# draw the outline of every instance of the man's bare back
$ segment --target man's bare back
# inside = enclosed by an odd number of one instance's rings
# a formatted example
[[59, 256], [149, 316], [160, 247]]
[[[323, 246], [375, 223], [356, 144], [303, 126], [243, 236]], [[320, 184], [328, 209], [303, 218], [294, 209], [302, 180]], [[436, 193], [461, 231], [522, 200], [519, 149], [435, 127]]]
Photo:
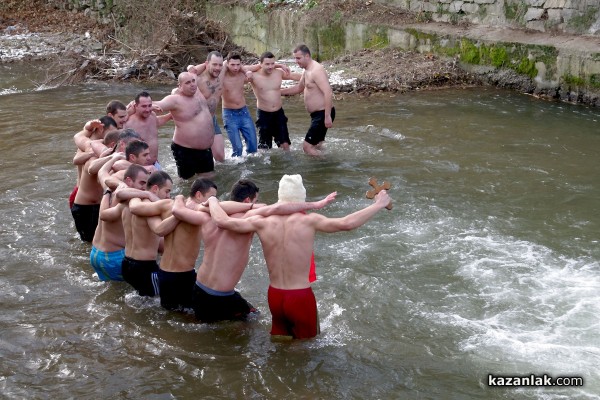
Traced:
[[[256, 232], [260, 239], [269, 274], [270, 282], [268, 294], [272, 320], [271, 336], [275, 337], [296, 338], [306, 339], [316, 336], [320, 331], [315, 299], [309, 281], [310, 262], [316, 232], [334, 232], [354, 229], [362, 225], [383, 208], [389, 204], [390, 198], [384, 190], [375, 196], [376, 202], [363, 209], [341, 218], [328, 218], [316, 213], [307, 214], [297, 213], [286, 216], [279, 215], [255, 216], [243, 219], [230, 218], [220, 207], [218, 201], [209, 198], [210, 213], [220, 228], [233, 230], [240, 233]], [[300, 175], [285, 175], [280, 182], [279, 193], [279, 201], [304, 202], [305, 192]]]
[[390, 202], [390, 198], [385, 191], [381, 191], [377, 196], [374, 203], [356, 212], [341, 218], [329, 218], [317, 213], [296, 213], [289, 215], [271, 215], [267, 217], [255, 216], [244, 219], [229, 218], [220, 208], [213, 198], [208, 200], [213, 218], [219, 227], [233, 230], [237, 232], [256, 232], [260, 238], [271, 281], [271, 286], [283, 289], [295, 289], [306, 288], [310, 286], [308, 278], [311, 259], [316, 231], [328, 233], [354, 229], [362, 225]]
[[[242, 234], [219, 229], [207, 212], [196, 212], [194, 216], [195, 222], [201, 227], [201, 236], [204, 243], [204, 253], [202, 259], [202, 263], [198, 269], [197, 281], [214, 291], [228, 292], [234, 290], [248, 262], [249, 252], [253, 234], [249, 233]], [[174, 211], [178, 206], [180, 210], [189, 207], [193, 208], [194, 204], [183, 204], [181, 197], [175, 200]]]

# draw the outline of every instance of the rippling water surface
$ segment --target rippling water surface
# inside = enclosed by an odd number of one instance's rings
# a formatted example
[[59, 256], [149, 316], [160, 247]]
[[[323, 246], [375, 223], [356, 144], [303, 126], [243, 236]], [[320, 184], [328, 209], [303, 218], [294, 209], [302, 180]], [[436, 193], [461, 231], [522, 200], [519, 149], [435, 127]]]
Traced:
[[[43, 72], [14, 65], [0, 67], [1, 209], [0, 264], [0, 389], [6, 398], [191, 398], [266, 398], [547, 399], [600, 399], [600, 237], [600, 142], [598, 109], [539, 101], [523, 95], [489, 89], [454, 90], [336, 101], [337, 119], [327, 138], [329, 154], [321, 159], [308, 158], [300, 150], [308, 119], [299, 98], [284, 100], [294, 148], [288, 155], [278, 151], [217, 164], [217, 183], [223, 195], [239, 177], [250, 178], [261, 187], [261, 201], [276, 201], [277, 182], [283, 173], [302, 173], [310, 200], [338, 190], [338, 200], [322, 212], [330, 216], [342, 216], [370, 203], [364, 196], [370, 176], [391, 181], [394, 206], [356, 231], [319, 236], [315, 249], [319, 281], [314, 285], [323, 333], [316, 340], [274, 344], [269, 339], [270, 317], [266, 297], [268, 278], [259, 242], [254, 241], [250, 262], [238, 288], [263, 314], [248, 323], [196, 324], [190, 316], [162, 311], [157, 300], [138, 297], [125, 283], [99, 283], [88, 261], [89, 247], [78, 239], [66, 201], [75, 180], [73, 135], [89, 119], [100, 116], [109, 99], [131, 100], [143, 87], [126, 84], [99, 84], [35, 91], [35, 82]], [[583, 376], [584, 387], [491, 388], [486, 385], [489, 375]], [[168, 174], [177, 175], [169, 148], [172, 125], [161, 128], [159, 158]], [[169, 93], [169, 87], [150, 87], [156, 100]], [[189, 183], [176, 180], [176, 191], [186, 193]]]

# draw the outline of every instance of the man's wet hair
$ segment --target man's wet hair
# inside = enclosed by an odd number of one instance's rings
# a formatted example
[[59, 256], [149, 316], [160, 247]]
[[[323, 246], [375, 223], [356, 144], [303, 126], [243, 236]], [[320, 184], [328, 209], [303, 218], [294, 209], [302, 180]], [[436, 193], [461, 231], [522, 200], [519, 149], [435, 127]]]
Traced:
[[218, 51], [211, 51], [211, 52], [207, 54], [207, 56], [206, 61], [210, 61], [213, 56], [217, 57], [218, 58], [222, 58], [222, 54]]
[[230, 196], [230, 200], [238, 202], [243, 202], [247, 198], [254, 200], [258, 193], [259, 189], [254, 182], [246, 179], [241, 179], [233, 185]]
[[140, 172], [145, 172], [143, 173], [148, 174], [148, 171], [142, 166], [138, 164], [131, 164], [126, 170], [124, 175], [124, 179], [128, 177], [133, 180], [135, 180]]
[[150, 94], [146, 91], [141, 91], [143, 92], [138, 93], [135, 98], [135, 103], [138, 104], [139, 104], [139, 100], [141, 97], [150, 98], [151, 98]]
[[119, 131], [115, 130], [113, 131], [105, 134], [103, 141], [103, 144], [109, 148], [112, 143], [113, 145], [117, 143], [119, 139]]
[[211, 188], [215, 188], [213, 189], [218, 190], [217, 185], [212, 181], [208, 179], [204, 178], [197, 178], [193, 183], [190, 190], [190, 197], [194, 197], [197, 192], [199, 192], [203, 195], [205, 195], [210, 189]]
[[275, 55], [271, 52], [269, 51], [265, 51], [267, 52], [262, 53], [259, 59], [260, 62], [262, 63], [265, 58], [275, 58]]
[[240, 60], [241, 63], [241, 55], [237, 52], [229, 52], [227, 56], [227, 60], [231, 60], [233, 59]]
[[135, 140], [131, 140], [127, 145], [125, 151], [125, 155], [127, 160], [129, 161], [129, 156], [131, 155], [140, 156], [138, 155], [149, 147], [147, 143], [142, 140], [136, 139]]
[[119, 141], [124, 141], [127, 143], [132, 140], [135, 139], [141, 139], [141, 136], [131, 128], [127, 128], [119, 131]]
[[294, 48], [293, 53], [300, 52], [305, 55], [311, 55], [311, 53], [308, 47], [304, 44], [299, 44]]
[[115, 120], [111, 117], [107, 115], [100, 118], [99, 119], [99, 120], [102, 124], [105, 130], [109, 127], [112, 126], [116, 128], [117, 128], [117, 124]]
[[161, 170], [157, 171], [152, 172], [150, 175], [147, 182], [147, 190], [151, 189], [152, 186], [156, 185], [160, 188], [161, 188], [165, 185], [167, 181], [170, 181], [172, 184], [172, 180], [170, 176], [165, 172]]
[[109, 114], [113, 115], [119, 110], [126, 110], [126, 105], [121, 102], [117, 100], [112, 100], [107, 104], [106, 109], [106, 113]]

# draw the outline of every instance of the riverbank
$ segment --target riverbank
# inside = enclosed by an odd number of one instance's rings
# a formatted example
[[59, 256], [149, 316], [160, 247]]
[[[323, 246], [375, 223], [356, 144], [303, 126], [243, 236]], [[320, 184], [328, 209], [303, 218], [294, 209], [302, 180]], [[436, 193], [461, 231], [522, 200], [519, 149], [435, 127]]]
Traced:
[[[99, 23], [81, 14], [39, 5], [39, 13], [15, 5], [13, 0], [0, 18], [0, 61], [4, 63], [43, 59], [55, 63], [54, 68], [58, 72], [41, 85], [52, 86], [95, 80], [152, 81], [158, 83], [173, 83], [177, 74], [190, 59], [174, 54], [177, 50], [166, 48], [164, 54], [154, 54], [147, 56], [124, 51], [124, 43], [118, 43], [110, 33], [110, 27]], [[324, 63], [330, 74], [333, 89], [339, 98], [348, 94], [371, 95], [378, 92], [400, 92], [483, 85], [491, 85], [550, 98], [595, 105], [598, 101], [597, 97], [582, 98], [575, 91], [574, 96], [567, 92], [554, 89], [539, 92], [532, 77], [519, 74], [510, 69], [479, 68], [462, 64], [458, 57], [447, 57], [431, 53], [421, 53], [388, 47], [381, 49], [365, 49], [345, 55]], [[390, 25], [418, 24], [418, 17], [405, 12], [398, 12], [381, 5], [356, 2], [356, 7], [352, 8], [345, 2], [342, 12], [355, 15], [359, 15], [366, 21], [379, 19]], [[428, 29], [443, 31], [463, 31], [466, 36], [473, 27], [420, 23]], [[234, 49], [245, 51], [225, 39], [223, 43], [224, 52]], [[517, 39], [519, 35], [531, 35], [531, 33], [505, 30], [504, 34]], [[256, 55], [245, 52], [244, 57], [247, 63], [256, 62]], [[564, 41], [565, 37], [544, 35], [551, 42]], [[332, 8], [329, 3], [321, 12]], [[196, 62], [200, 61], [197, 56], [191, 59]], [[211, 43], [204, 45], [209, 49]]]

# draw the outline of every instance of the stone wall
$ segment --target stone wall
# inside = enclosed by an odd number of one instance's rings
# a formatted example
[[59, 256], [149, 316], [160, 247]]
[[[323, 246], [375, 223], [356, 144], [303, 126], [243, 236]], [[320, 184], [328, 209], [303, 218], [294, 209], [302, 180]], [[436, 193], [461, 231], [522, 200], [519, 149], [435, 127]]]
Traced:
[[555, 41], [548, 33], [506, 29], [502, 26], [493, 26], [481, 24], [463, 27], [454, 24], [430, 22], [395, 27], [344, 20], [330, 22], [326, 25], [297, 14], [292, 10], [277, 10], [266, 13], [257, 11], [247, 6], [223, 5], [215, 2], [207, 6], [207, 18], [222, 22], [227, 28], [231, 38], [234, 42], [257, 54], [270, 50], [278, 57], [288, 58], [297, 43], [306, 43], [318, 59], [325, 60], [366, 48], [397, 48], [452, 57], [465, 68], [480, 71], [512, 70], [520, 75], [529, 77], [538, 91], [550, 92], [568, 87], [570, 93], [597, 93], [600, 89], [600, 47], [595, 40], [587, 40], [581, 35]]
[[496, 26], [504, 26], [516, 28], [525, 28], [543, 32], [561, 32], [566, 33], [600, 35], [600, 2], [596, 0], [374, 0], [381, 3], [412, 11], [420, 14], [421, 19], [430, 21], [454, 23], [466, 22]]
[[[422, 21], [431, 21], [457, 24], [461, 22], [517, 28], [525, 28], [543, 32], [559, 32], [575, 34], [600, 35], [600, 1], [596, 0], [374, 0], [381, 3], [418, 13]], [[121, 0], [51, 0], [57, 7], [82, 12], [103, 22], [109, 22], [111, 12], [115, 3]], [[208, 5], [219, 1], [206, 1]]]
[[113, 21], [111, 13], [112, 13], [114, 6], [114, 2], [119, 0], [50, 0], [49, 3], [54, 5], [57, 8], [68, 10], [75, 12], [82, 12], [87, 16], [95, 19], [102, 23], [109, 23]]

